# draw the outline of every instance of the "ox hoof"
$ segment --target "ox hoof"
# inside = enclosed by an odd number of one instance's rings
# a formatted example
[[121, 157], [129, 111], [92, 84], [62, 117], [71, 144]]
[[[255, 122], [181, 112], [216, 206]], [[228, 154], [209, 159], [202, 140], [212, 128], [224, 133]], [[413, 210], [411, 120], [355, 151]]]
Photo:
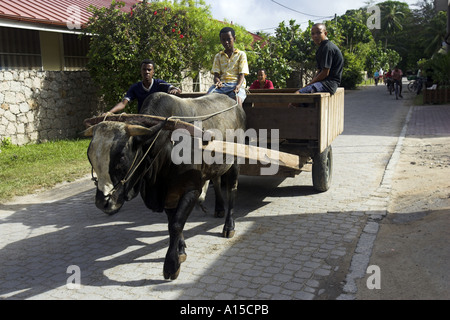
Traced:
[[178, 269], [175, 273], [171, 274], [170, 272], [164, 271], [164, 279], [167, 280], [176, 280], [178, 278], [181, 268], [178, 268]]
[[220, 211], [215, 211], [214, 216], [216, 218], [224, 218], [225, 216], [225, 211], [223, 210], [218, 210]]
[[185, 253], [181, 253], [183, 254], [179, 254], [179, 262], [180, 264], [186, 261], [187, 257], [187, 254]]
[[229, 239], [233, 238], [235, 234], [235, 230], [223, 230], [223, 234], [222, 232], [223, 237]]

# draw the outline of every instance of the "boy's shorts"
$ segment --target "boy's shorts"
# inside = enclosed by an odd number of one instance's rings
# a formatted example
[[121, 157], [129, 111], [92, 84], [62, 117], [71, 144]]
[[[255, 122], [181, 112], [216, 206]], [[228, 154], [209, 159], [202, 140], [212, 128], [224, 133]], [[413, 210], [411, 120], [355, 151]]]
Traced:
[[[209, 94], [212, 93], [216, 93], [228, 95], [231, 99], [236, 99], [236, 93], [235, 95], [234, 88], [236, 87], [237, 83], [224, 83], [222, 88], [218, 88], [214, 85], [210, 87], [207, 93]], [[237, 96], [240, 97], [243, 103], [247, 96], [245, 88], [241, 88], [239, 92], [238, 92]]]

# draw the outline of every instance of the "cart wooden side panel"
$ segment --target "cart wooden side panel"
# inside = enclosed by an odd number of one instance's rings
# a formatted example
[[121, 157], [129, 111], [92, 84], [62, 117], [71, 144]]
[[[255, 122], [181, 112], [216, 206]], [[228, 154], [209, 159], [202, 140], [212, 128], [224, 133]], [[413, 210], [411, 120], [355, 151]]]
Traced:
[[[279, 130], [279, 141], [291, 141], [287, 145], [291, 147], [288, 152], [295, 158], [290, 159], [288, 154], [280, 153], [284, 157], [279, 161], [280, 169], [278, 175], [285, 176], [294, 176], [302, 171], [311, 171], [311, 159], [315, 154], [324, 152], [333, 141], [337, 137], [344, 131], [344, 88], [338, 88], [337, 92], [333, 95], [326, 93], [302, 94], [295, 94], [296, 89], [254, 90], [249, 93], [243, 105], [247, 120], [247, 129], [255, 129], [259, 135], [259, 130], [267, 130], [269, 141], [272, 128]], [[241, 167], [241, 173], [245, 175], [259, 175], [260, 169], [263, 166], [259, 160], [257, 164], [244, 163]], [[203, 93], [181, 94], [186, 98], [198, 98]], [[298, 107], [289, 107], [290, 103], [298, 104]], [[250, 159], [248, 155], [244, 155], [246, 159]]]
[[320, 128], [319, 149], [322, 153], [344, 130], [344, 89], [339, 87], [337, 91], [334, 95], [322, 96], [320, 108]]
[[[250, 106], [247, 101], [244, 105], [244, 109], [246, 113], [247, 124], [247, 128], [252, 128], [258, 131], [266, 129], [270, 135], [270, 130], [275, 129], [279, 130], [279, 137], [282, 139], [291, 139], [318, 140], [320, 132], [318, 131], [319, 123], [319, 99], [304, 99], [305, 103], [316, 105], [318, 107], [304, 108], [288, 108], [289, 103], [299, 96], [291, 93], [274, 101], [273, 96], [251, 96], [250, 100], [255, 102]], [[260, 102], [259, 98], [263, 98], [265, 102]]]
[[[244, 107], [247, 117], [247, 128], [252, 128], [257, 130], [264, 129], [279, 129], [279, 139], [317, 141], [319, 150], [321, 153], [331, 144], [333, 140], [343, 132], [344, 128], [344, 88], [339, 88], [334, 96], [327, 93], [301, 94], [293, 94], [289, 89], [275, 90], [254, 91], [250, 93], [244, 103]], [[301, 107], [288, 108], [290, 103], [301, 104]]]

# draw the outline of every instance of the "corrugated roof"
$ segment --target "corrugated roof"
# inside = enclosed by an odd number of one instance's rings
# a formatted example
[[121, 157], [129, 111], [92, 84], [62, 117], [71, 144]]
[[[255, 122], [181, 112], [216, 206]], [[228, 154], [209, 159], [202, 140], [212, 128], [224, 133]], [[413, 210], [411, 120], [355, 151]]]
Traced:
[[[80, 20], [81, 24], [86, 24], [91, 15], [86, 9], [91, 5], [98, 7], [109, 7], [111, 3], [111, 0], [25, 0], [0, 0], [0, 18], [14, 20], [44, 24], [66, 26], [69, 19], [73, 16], [73, 12], [67, 9], [71, 6], [76, 6], [80, 8]], [[132, 5], [142, 1], [136, 0], [120, 0], [126, 4], [122, 11], [130, 11]]]

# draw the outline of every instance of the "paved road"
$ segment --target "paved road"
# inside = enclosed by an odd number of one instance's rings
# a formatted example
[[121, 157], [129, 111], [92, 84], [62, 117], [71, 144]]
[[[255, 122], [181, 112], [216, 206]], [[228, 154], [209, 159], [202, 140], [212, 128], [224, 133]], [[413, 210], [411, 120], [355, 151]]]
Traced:
[[[388, 95], [383, 85], [356, 91], [346, 92], [345, 132], [334, 143], [334, 177], [332, 189], [319, 195], [313, 191], [310, 173], [303, 173], [295, 178], [282, 179], [271, 177], [241, 177], [236, 214], [236, 235], [231, 241], [220, 237], [223, 221], [212, 217], [212, 191], [207, 204], [210, 209], [207, 215], [198, 209], [193, 212], [185, 228], [188, 259], [183, 263], [179, 278], [175, 281], [164, 281], [162, 274], [163, 263], [168, 244], [167, 222], [165, 214], [150, 213], [139, 198], [126, 205], [120, 213], [112, 217], [105, 216], [95, 208], [93, 201], [94, 192], [92, 183], [86, 179], [37, 195], [21, 198], [13, 203], [0, 206], [0, 298], [17, 299], [300, 299], [353, 299], [357, 290], [355, 281], [365, 274], [380, 218], [386, 214], [386, 207], [389, 200], [390, 181], [396, 146], [410, 108]], [[77, 289], [68, 289], [67, 282], [74, 282], [78, 274], [82, 285]]]

